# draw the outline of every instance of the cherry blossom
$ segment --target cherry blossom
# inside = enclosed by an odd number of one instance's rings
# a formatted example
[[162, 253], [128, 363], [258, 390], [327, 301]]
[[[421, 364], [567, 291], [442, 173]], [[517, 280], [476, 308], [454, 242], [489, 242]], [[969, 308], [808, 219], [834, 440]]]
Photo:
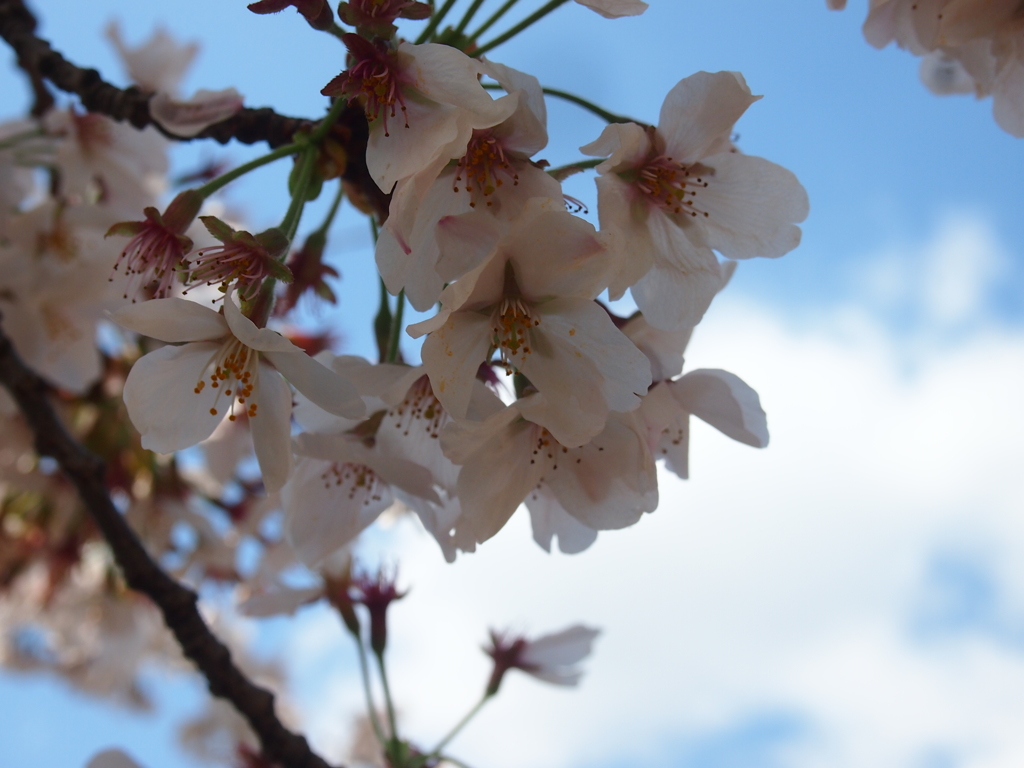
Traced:
[[131, 420], [141, 434], [144, 447], [164, 454], [190, 446], [208, 438], [235, 401], [244, 407], [249, 418], [256, 453], [268, 491], [278, 490], [291, 472], [290, 422], [292, 395], [283, 377], [323, 409], [348, 418], [359, 418], [365, 409], [353, 385], [310, 357], [279, 334], [267, 328], [258, 328], [241, 312], [229, 293], [221, 314], [193, 302], [177, 298], [157, 299], [123, 308], [111, 317], [129, 330], [172, 344], [186, 342], [180, 346], [165, 346], [142, 357], [133, 367], [125, 383], [124, 398]]
[[443, 218], [479, 209], [506, 220], [512, 220], [520, 213], [527, 200], [534, 197], [557, 198], [561, 195], [560, 183], [528, 159], [547, 145], [546, 108], [540, 84], [534, 77], [493, 62], [481, 61], [484, 72], [498, 81], [509, 94], [498, 101], [514, 105], [514, 111], [503, 121], [493, 126], [474, 130], [463, 156], [442, 166], [434, 164], [398, 182], [387, 219], [376, 248], [377, 265], [390, 292], [396, 294], [403, 289], [414, 308], [424, 311], [436, 301], [445, 283], [462, 276], [443, 265], [437, 269], [441, 254], [435, 234], [436, 225]]
[[729, 139], [735, 122], [758, 97], [752, 95], [741, 75], [730, 72], [701, 72], [680, 81], [666, 97], [656, 129], [633, 124], [610, 124], [596, 141], [582, 148], [583, 153], [610, 157], [597, 167], [601, 229], [614, 233], [622, 253], [620, 269], [609, 290], [614, 299], [628, 288], [650, 324], [666, 329], [697, 325], [725, 277], [712, 249], [731, 259], [781, 256], [799, 245], [801, 232], [794, 222], [802, 221], [808, 213], [807, 194], [791, 172], [768, 161], [736, 152]]
[[371, 124], [366, 159], [371, 176], [384, 192], [390, 192], [397, 181], [433, 166], [440, 168], [463, 155], [474, 130], [489, 127], [503, 121], [514, 108], [514, 103], [491, 98], [477, 80], [483, 71], [480, 63], [452, 47], [436, 44], [414, 45], [402, 42], [395, 51], [383, 43], [373, 44], [355, 34], [345, 34], [342, 38], [356, 62], [349, 69], [339, 75], [322, 90], [325, 95], [362, 100]]
[[[620, 529], [636, 523], [644, 512], [653, 511], [657, 505], [657, 478], [644, 424], [635, 414], [612, 414], [602, 432], [585, 445], [573, 447], [560, 443], [551, 432], [532, 419], [534, 413], [545, 413], [551, 406], [541, 394], [532, 394], [480, 422], [462, 421], [450, 423], [442, 435], [442, 446], [448, 458], [461, 466], [457, 486], [462, 512], [457, 527], [467, 526], [479, 544], [495, 535], [529, 495], [538, 489], [548, 489], [564, 511], [592, 530]], [[541, 503], [537, 503], [538, 515], [542, 515]], [[550, 527], [550, 519], [541, 523]], [[500, 466], [501, 473], [491, 471]]]
[[484, 650], [494, 659], [494, 667], [487, 689], [489, 696], [497, 693], [504, 675], [509, 669], [519, 669], [540, 680], [561, 686], [576, 686], [582, 676], [582, 672], [576, 665], [591, 653], [593, 642], [601, 631], [581, 625], [573, 625], [563, 630], [530, 640], [505, 633], [491, 632], [491, 646]]
[[498, 351], [508, 372], [521, 372], [547, 399], [545, 409], [532, 415], [563, 444], [575, 448], [602, 430], [609, 411], [630, 411], [650, 384], [650, 367], [645, 356], [617, 330], [605, 311], [592, 300], [606, 286], [611, 257], [602, 239], [589, 223], [566, 213], [561, 201], [534, 199], [528, 202], [520, 217], [503, 229], [493, 217], [479, 210], [442, 220], [437, 233], [446, 260], [472, 268], [441, 294], [442, 309], [434, 318], [410, 327], [411, 335], [429, 333], [421, 352], [434, 392], [454, 418], [464, 418], [478, 367], [488, 359], [491, 348]]

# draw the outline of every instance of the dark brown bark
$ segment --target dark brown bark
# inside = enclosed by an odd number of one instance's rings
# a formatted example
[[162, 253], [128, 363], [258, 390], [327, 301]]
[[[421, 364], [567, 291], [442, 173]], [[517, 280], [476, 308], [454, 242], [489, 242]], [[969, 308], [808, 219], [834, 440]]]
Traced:
[[328, 764], [311, 750], [305, 738], [288, 730], [276, 716], [273, 693], [251, 682], [234, 664], [229, 651], [210, 630], [198, 611], [196, 594], [173, 579], [154, 562], [112, 502], [104, 481], [105, 473], [104, 463], [74, 440], [59, 419], [48, 397], [49, 385], [26, 365], [0, 327], [0, 381], [9, 392], [32, 430], [38, 455], [53, 457], [75, 487], [109, 545], [129, 587], [148, 596], [159, 608], [185, 654], [206, 678], [211, 693], [227, 700], [243, 715], [260, 740], [265, 757], [286, 768], [328, 768]]

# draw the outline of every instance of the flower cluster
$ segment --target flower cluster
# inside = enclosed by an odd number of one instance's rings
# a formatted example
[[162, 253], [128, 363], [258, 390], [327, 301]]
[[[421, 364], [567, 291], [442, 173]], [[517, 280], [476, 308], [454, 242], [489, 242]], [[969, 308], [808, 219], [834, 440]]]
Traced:
[[[1024, 6], [1015, 0], [873, 0], [863, 28], [865, 38], [875, 47], [882, 48], [892, 42], [922, 58], [920, 69], [921, 79], [932, 92], [940, 95], [973, 93], [978, 97], [993, 96], [993, 116], [1001, 128], [1016, 137], [1024, 137]], [[840, 9], [845, 8], [845, 0], [829, 0], [829, 8]]]

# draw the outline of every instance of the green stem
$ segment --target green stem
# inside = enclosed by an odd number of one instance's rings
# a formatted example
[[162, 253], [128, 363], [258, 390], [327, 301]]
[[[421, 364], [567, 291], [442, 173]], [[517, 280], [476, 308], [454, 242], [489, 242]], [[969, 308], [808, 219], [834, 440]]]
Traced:
[[479, 8], [482, 4], [484, 0], [473, 0], [473, 1], [454, 31], [454, 36], [457, 38], [461, 36], [468, 24], [476, 13]]
[[504, 14], [514, 6], [518, 0], [507, 0], [504, 4], [473, 33], [469, 37], [470, 40], [477, 40], [492, 26], [504, 16]]
[[325, 235], [329, 229], [339, 209], [344, 196], [344, 187], [340, 182], [338, 188], [330, 208], [321, 225], [315, 232]]
[[630, 118], [612, 113], [580, 97], [570, 93], [556, 89], [546, 87], [542, 89], [545, 94], [565, 100], [575, 104], [587, 110], [600, 117], [609, 123], [628, 123], [632, 122], [642, 125], [644, 124], [639, 121]]
[[258, 168], [284, 157], [295, 154], [303, 149], [304, 143], [296, 142], [278, 148], [266, 154], [233, 169], [197, 188], [194, 191], [206, 198], [236, 179]]
[[316, 159], [317, 149], [313, 147], [306, 147], [298, 162], [300, 163], [290, 205], [279, 227], [289, 241], [294, 239], [308, 195], [310, 182], [312, 178], [313, 169]]
[[559, 178], [558, 174], [565, 171], [578, 169], [580, 171], [593, 168], [604, 162], [607, 158], [601, 157], [576, 162], [553, 168], [547, 170], [548, 173], [556, 178]]
[[315, 144], [319, 144], [327, 135], [331, 128], [347, 105], [347, 99], [339, 98], [333, 101], [329, 110], [324, 119], [319, 122], [309, 138]]
[[404, 293], [404, 289], [398, 294], [396, 308], [391, 321], [386, 362], [391, 363], [396, 362], [399, 351], [399, 345], [405, 301]]
[[357, 635], [353, 634], [354, 640], [357, 646], [361, 673], [368, 714], [372, 727], [377, 738], [382, 747], [387, 743], [380, 721], [378, 717], [370, 686], [370, 678], [369, 667], [366, 655], [366, 651], [361, 639]]
[[562, 5], [569, 0], [550, 0], [544, 6], [524, 20], [490, 42], [478, 48], [469, 54], [472, 57], [478, 57], [510, 39]]
[[396, 744], [398, 740], [395, 713], [383, 657], [383, 653], [374, 653], [378, 663], [379, 672], [382, 684], [390, 727], [391, 743]]
[[332, 35], [342, 41], [342, 36], [348, 32], [336, 23], [333, 23], [331, 27], [325, 31]]
[[427, 757], [430, 758], [436, 758], [447, 745], [472, 719], [482, 708], [493, 695], [485, 694], [449, 732], [436, 746]]
[[439, 25], [443, 20], [454, 4], [456, 0], [446, 0], [445, 4], [431, 18], [427, 26], [416, 40], [416, 44], [421, 44], [430, 40]]

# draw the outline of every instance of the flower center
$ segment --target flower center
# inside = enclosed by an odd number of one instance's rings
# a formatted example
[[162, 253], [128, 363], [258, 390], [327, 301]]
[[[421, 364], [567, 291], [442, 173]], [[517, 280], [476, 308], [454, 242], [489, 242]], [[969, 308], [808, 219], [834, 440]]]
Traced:
[[362, 504], [367, 505], [382, 498], [382, 482], [376, 473], [370, 468], [364, 465], [346, 462], [344, 463], [333, 463], [321, 476], [326, 488], [344, 486], [350, 500], [361, 494], [364, 498]]
[[487, 131], [475, 130], [469, 143], [465, 156], [458, 161], [453, 191], [459, 192], [459, 182], [464, 182], [464, 189], [471, 194], [470, 206], [475, 208], [479, 198], [485, 200], [488, 207], [494, 205], [491, 197], [504, 183], [503, 176], [511, 179], [513, 186], [518, 185], [518, 175], [513, 168], [499, 140]]
[[391, 409], [388, 415], [394, 419], [396, 428], [402, 430], [403, 436], [408, 436], [415, 425], [419, 429], [421, 425], [431, 438], [437, 439], [440, 432], [448, 420], [448, 415], [434, 394], [427, 376], [423, 376], [412, 386], [403, 401]]
[[504, 298], [494, 314], [492, 329], [494, 335], [493, 343], [500, 353], [506, 373], [510, 374], [519, 367], [513, 365], [513, 358], [530, 354], [531, 350], [528, 339], [528, 331], [540, 324], [540, 319], [532, 315], [526, 303], [520, 298]]
[[[229, 420], [234, 421], [236, 417], [231, 408], [232, 402], [236, 402], [250, 419], [257, 415], [257, 405], [251, 401], [256, 387], [259, 355], [256, 351], [246, 346], [236, 338], [232, 338], [220, 347], [204, 370], [209, 370], [212, 364], [213, 370], [208, 377], [211, 388], [219, 390], [214, 406], [209, 409], [212, 416], [218, 413], [217, 405], [222, 395], [228, 399]], [[200, 378], [193, 391], [198, 394], [205, 389], [208, 382]]]
[[129, 240], [114, 265], [113, 271], [117, 272], [123, 261], [125, 265], [124, 273], [128, 279], [123, 297], [128, 298], [130, 294], [134, 303], [137, 296], [146, 289], [151, 289], [153, 298], [165, 298], [170, 295], [177, 272], [177, 268], [183, 264], [184, 252], [179, 237], [166, 229], [147, 221], [145, 228]]
[[705, 169], [699, 168], [697, 164], [686, 166], [674, 161], [671, 157], [659, 156], [650, 161], [639, 171], [635, 183], [638, 189], [655, 205], [674, 214], [687, 214], [693, 217], [703, 216], [707, 217], [708, 213], [695, 205], [698, 191], [707, 187], [709, 183], [696, 174]]
[[199, 250], [195, 260], [190, 266], [189, 281], [212, 285], [217, 284], [221, 292], [225, 293], [230, 285], [237, 282], [238, 295], [243, 300], [251, 300], [256, 294], [264, 279], [270, 275], [268, 255], [242, 242], [234, 241], [221, 245]]

